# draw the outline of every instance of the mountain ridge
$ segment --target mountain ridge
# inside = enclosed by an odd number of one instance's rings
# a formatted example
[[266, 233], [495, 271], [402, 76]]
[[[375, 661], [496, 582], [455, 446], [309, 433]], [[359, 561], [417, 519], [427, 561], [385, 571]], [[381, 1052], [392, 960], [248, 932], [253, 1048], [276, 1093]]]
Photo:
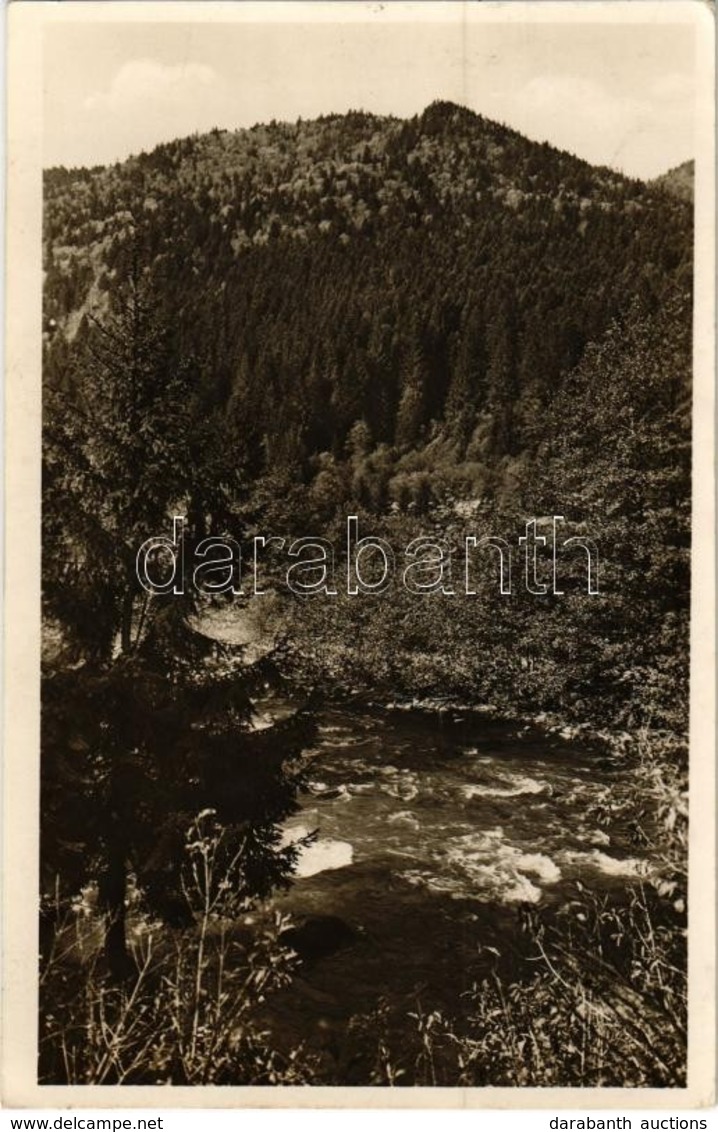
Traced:
[[218, 130], [158, 146], [151, 153], [96, 171], [49, 170], [45, 178], [45, 380], [51, 387], [72, 385], [72, 368], [92, 333], [89, 316], [105, 320], [118, 310], [137, 264], [174, 333], [178, 352], [198, 359], [198, 387], [208, 412], [221, 412], [256, 469], [279, 465], [311, 479], [321, 452], [343, 459], [355, 427], [366, 428], [368, 451], [393, 450], [412, 488], [428, 471], [439, 444], [445, 461], [461, 469], [460, 488], [475, 494], [487, 485], [497, 460], [517, 457], [540, 437], [542, 408], [583, 353], [633, 301], [656, 310], [677, 281], [690, 277], [691, 217], [689, 206], [662, 190], [575, 158], [452, 103], [438, 101], [407, 121], [356, 112], [287, 124], [273, 122], [230, 133]]
[[594, 170], [607, 172], [625, 181], [647, 184], [657, 183], [672, 172], [691, 164], [690, 160], [669, 170], [664, 174], [651, 178], [634, 177], [604, 163], [594, 163], [569, 150], [548, 141], [531, 138], [518, 129], [451, 100], [437, 99], [429, 103], [422, 112], [404, 118], [391, 114], [383, 114], [352, 108], [344, 112], [330, 112], [306, 119], [272, 119], [269, 123], [257, 122], [250, 126], [220, 127], [195, 132], [158, 143], [150, 148], [131, 153], [122, 158], [100, 164], [69, 166], [57, 163], [43, 168], [46, 175], [60, 174], [81, 176], [124, 165], [129, 162], [142, 161], [164, 147], [212, 135], [241, 135], [268, 128], [291, 129], [306, 124], [324, 124], [347, 120], [364, 120], [379, 123], [393, 123], [399, 126], [408, 122], [428, 123], [445, 120], [450, 116], [454, 120], [484, 124], [509, 136], [520, 138], [533, 145], [548, 148], [557, 154], [566, 156]]

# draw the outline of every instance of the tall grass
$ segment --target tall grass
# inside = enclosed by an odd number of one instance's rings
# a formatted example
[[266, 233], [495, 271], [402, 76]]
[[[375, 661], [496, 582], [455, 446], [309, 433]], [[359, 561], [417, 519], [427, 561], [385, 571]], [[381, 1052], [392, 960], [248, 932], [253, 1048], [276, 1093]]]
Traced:
[[247, 901], [234, 896], [240, 890], [241, 849], [228, 859], [223, 850], [223, 832], [209, 810], [199, 815], [188, 832], [182, 888], [192, 922], [188, 929], [171, 931], [136, 915], [129, 943], [135, 970], [123, 984], [111, 980], [104, 966], [91, 909], [85, 917], [78, 906], [70, 914], [41, 970], [39, 1074], [41, 1082], [71, 1084], [305, 1084], [313, 1070], [299, 1048], [282, 1057], [273, 1049], [267, 1033], [257, 1026], [255, 1015], [267, 998], [290, 982], [296, 958], [278, 939], [287, 921], [278, 915], [255, 917], [251, 930], [239, 935], [237, 925], [250, 911]]

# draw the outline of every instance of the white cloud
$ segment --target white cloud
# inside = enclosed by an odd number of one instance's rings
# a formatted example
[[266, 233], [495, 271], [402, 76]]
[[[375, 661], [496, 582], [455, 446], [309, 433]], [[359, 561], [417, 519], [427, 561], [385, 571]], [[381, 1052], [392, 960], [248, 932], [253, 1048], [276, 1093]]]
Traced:
[[557, 143], [579, 151], [599, 148], [605, 152], [608, 138], [618, 140], [650, 111], [650, 103], [631, 98], [617, 97], [595, 80], [572, 75], [534, 77], [515, 95], [516, 114], [521, 114], [526, 122], [532, 122], [556, 139]]
[[131, 113], [148, 107], [148, 103], [169, 102], [188, 102], [197, 97], [206, 97], [209, 88], [218, 82], [216, 73], [212, 68], [203, 64], [189, 62], [177, 65], [165, 65], [149, 59], [128, 61], [116, 73], [108, 90], [91, 94], [85, 100], [85, 108], [117, 114]]
[[116, 71], [107, 89], [90, 93], [83, 101], [81, 112], [81, 128], [85, 139], [92, 139], [93, 159], [98, 162], [111, 161], [143, 148], [148, 149], [165, 140], [226, 124], [230, 102], [224, 82], [212, 67], [196, 62], [169, 65], [150, 59], [139, 59], [126, 62]]
[[550, 39], [551, 52], [521, 41], [481, 55], [481, 64], [457, 70], [459, 57], [453, 39], [439, 52], [432, 43], [403, 39], [389, 52], [366, 42], [367, 52], [348, 51], [344, 42], [298, 30], [293, 38], [268, 39], [264, 29], [237, 39], [224, 30], [222, 42], [205, 41], [196, 28], [169, 43], [146, 38], [133, 56], [120, 46], [102, 65], [95, 53], [86, 63], [75, 50], [76, 70], [55, 68], [52, 86], [46, 90], [46, 163], [87, 164], [111, 162], [172, 139], [218, 127], [234, 128], [275, 118], [309, 117], [354, 106], [405, 116], [420, 110], [435, 97], [451, 97], [538, 140], [547, 140], [594, 163], [614, 165], [636, 176], [650, 177], [692, 156], [694, 79], [688, 61], [659, 66], [655, 54], [638, 44], [622, 50], [614, 44], [597, 55], [600, 42], [588, 49], [584, 41], [567, 39], [563, 51]]
[[667, 168], [665, 154], [671, 152], [671, 143], [683, 127], [689, 137], [692, 118], [692, 82], [682, 74], [667, 74], [657, 79], [638, 94], [629, 97], [623, 89], [611, 89], [610, 72], [605, 81], [568, 73], [536, 75], [496, 106], [506, 122], [533, 138], [550, 140], [552, 144], [570, 151], [593, 163], [624, 167], [635, 176], [651, 177]]

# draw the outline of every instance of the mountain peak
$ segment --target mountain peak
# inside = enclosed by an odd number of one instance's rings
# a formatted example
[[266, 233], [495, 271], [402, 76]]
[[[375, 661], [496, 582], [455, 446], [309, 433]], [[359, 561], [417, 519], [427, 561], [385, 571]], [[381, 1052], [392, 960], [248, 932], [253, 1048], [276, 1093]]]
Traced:
[[428, 105], [420, 117], [421, 125], [439, 126], [461, 122], [470, 123], [475, 123], [481, 119], [475, 112], [466, 107], [451, 101], [438, 99]]

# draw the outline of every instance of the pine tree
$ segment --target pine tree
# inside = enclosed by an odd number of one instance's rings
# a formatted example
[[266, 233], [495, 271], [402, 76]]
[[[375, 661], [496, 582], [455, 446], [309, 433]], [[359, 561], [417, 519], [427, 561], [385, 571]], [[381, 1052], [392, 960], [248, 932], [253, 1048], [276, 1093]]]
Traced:
[[[286, 765], [297, 757], [310, 723], [301, 715], [266, 733], [253, 734], [246, 673], [235, 672], [237, 658], [218, 655], [217, 646], [190, 627], [191, 601], [175, 594], [153, 599], [137, 579], [135, 555], [146, 538], [171, 531], [173, 513], [197, 516], [180, 540], [177, 560], [189, 563], [192, 541], [206, 532], [208, 490], [202, 479], [209, 466], [196, 437], [195, 366], [175, 355], [172, 334], [160, 321], [137, 274], [114, 317], [94, 325], [76, 353], [71, 395], [46, 398], [43, 594], [46, 625], [56, 624], [66, 652], [48, 666], [43, 679], [42, 756], [43, 821], [41, 847], [46, 934], [53, 929], [54, 910], [92, 880], [107, 920], [106, 953], [109, 970], [118, 978], [129, 972], [125, 940], [125, 910], [129, 870], [134, 873], [154, 911], [171, 919], [177, 906], [178, 871], [186, 828], [199, 811], [210, 807], [229, 830], [228, 844], [242, 850], [248, 893], [264, 893], [285, 879], [294, 858], [279, 847], [279, 823], [293, 810], [297, 776]], [[211, 523], [217, 521], [224, 472], [214, 466]]]

